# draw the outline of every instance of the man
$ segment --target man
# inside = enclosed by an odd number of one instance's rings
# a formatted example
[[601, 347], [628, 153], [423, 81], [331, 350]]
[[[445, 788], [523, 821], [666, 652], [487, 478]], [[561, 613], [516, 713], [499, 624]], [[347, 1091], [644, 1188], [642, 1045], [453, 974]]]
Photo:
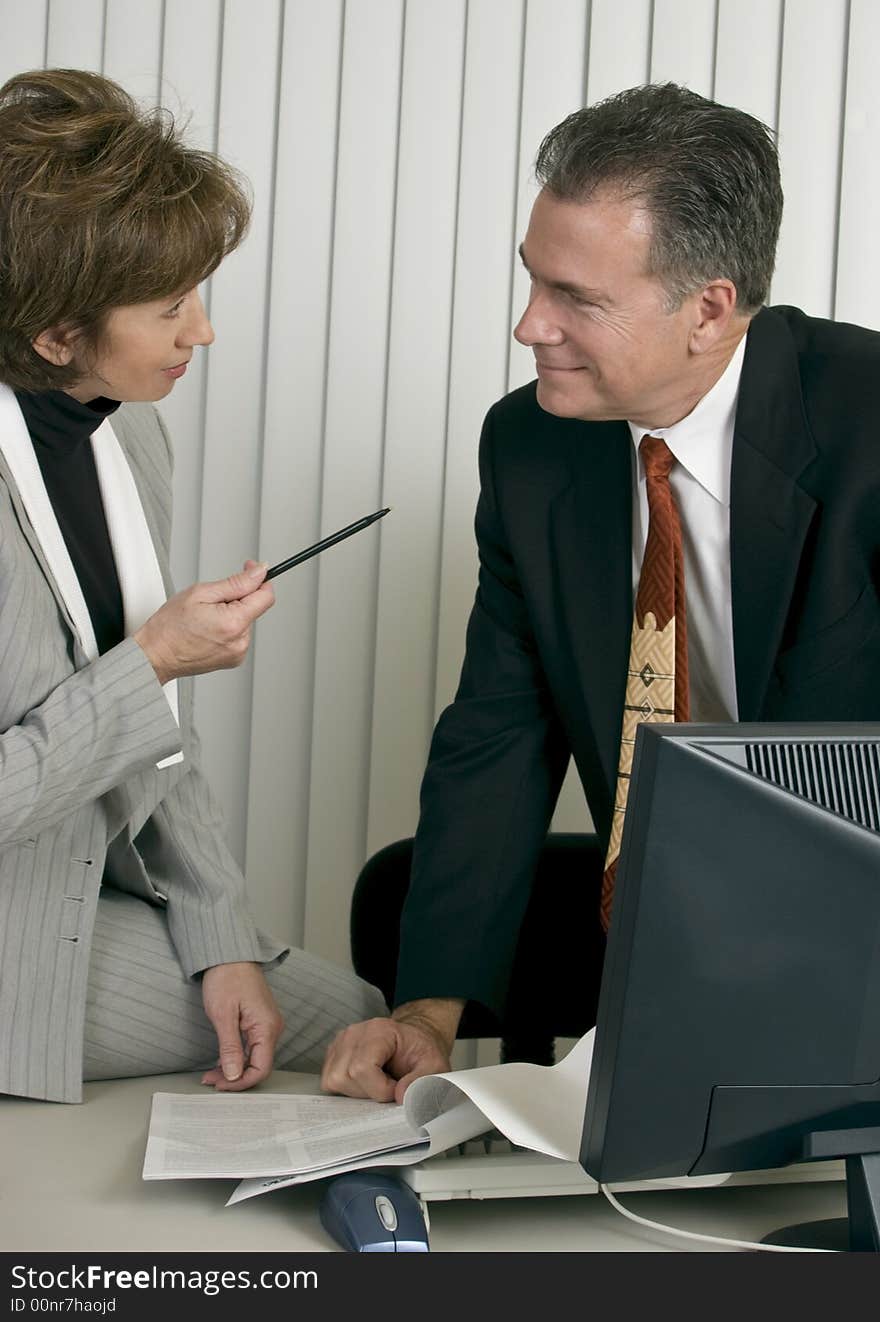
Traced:
[[[476, 520], [481, 570], [458, 694], [437, 725], [424, 782], [410, 888], [403, 914], [393, 1016], [344, 1029], [328, 1051], [322, 1083], [330, 1090], [398, 1101], [413, 1076], [446, 1068], [464, 1007], [493, 1015], [503, 1032], [515, 1006], [539, 1000], [552, 1031], [583, 1032], [593, 1020], [601, 959], [600, 888], [607, 916], [613, 896], [613, 816], [618, 784], [631, 643], [643, 623], [637, 595], [649, 528], [646, 457], [656, 446], [668, 454], [673, 523], [681, 523], [687, 623], [675, 613], [677, 678], [689, 676], [684, 710], [694, 722], [880, 719], [880, 448], [875, 440], [880, 334], [808, 317], [794, 308], [765, 309], [782, 209], [777, 159], [768, 129], [749, 116], [668, 84], [630, 90], [571, 116], [550, 133], [539, 150], [536, 175], [542, 185], [520, 253], [531, 279], [530, 302], [514, 334], [535, 353], [538, 380], [497, 402], [485, 420], [480, 453], [481, 491]], [[531, 934], [542, 846], [569, 755], [575, 759], [599, 838], [547, 928], [546, 949]], [[554, 1011], [544, 995], [547, 978], [568, 986], [569, 1005]]]

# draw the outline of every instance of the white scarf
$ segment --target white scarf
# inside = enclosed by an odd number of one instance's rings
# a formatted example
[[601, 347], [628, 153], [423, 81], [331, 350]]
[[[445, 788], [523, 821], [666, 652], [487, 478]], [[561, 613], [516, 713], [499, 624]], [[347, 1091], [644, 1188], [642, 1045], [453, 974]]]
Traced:
[[[122, 597], [125, 635], [130, 637], [167, 599], [155, 548], [131, 470], [108, 418], [104, 419], [90, 438]], [[81, 648], [89, 662], [96, 660], [99, 652], [85, 599], [41, 474], [29, 432], [12, 389], [0, 384], [0, 448], [12, 474], [28, 516], [77, 633]], [[175, 679], [162, 686], [175, 720], [179, 723], [177, 684]], [[184, 760], [180, 751], [155, 764], [159, 769]]]

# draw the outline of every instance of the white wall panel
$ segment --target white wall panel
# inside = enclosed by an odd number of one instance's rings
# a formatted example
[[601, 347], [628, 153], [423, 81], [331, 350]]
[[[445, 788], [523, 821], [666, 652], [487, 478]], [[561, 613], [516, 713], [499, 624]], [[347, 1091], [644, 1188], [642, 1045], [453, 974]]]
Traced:
[[814, 316], [831, 316], [833, 307], [838, 208], [847, 0], [786, 0], [783, 26], [779, 116], [779, 137], [785, 205], [771, 302], [795, 303]]
[[44, 66], [47, 35], [48, 0], [31, 0], [26, 5], [17, 0], [0, 0], [0, 80], [0, 85], [4, 84], [12, 75]]
[[732, 104], [754, 115], [772, 128], [776, 128], [778, 107], [778, 83], [782, 18], [782, 0], [718, 0], [718, 14], [714, 98], [726, 104]]
[[122, 84], [133, 96], [155, 103], [158, 99], [161, 85], [164, 0], [114, 0], [106, 9], [102, 73]]
[[877, 63], [880, 52], [880, 7], [872, 0], [852, 0], [849, 30], [844, 139], [841, 184], [840, 219], [834, 312], [836, 318], [880, 329], [880, 269], [873, 255], [877, 249], [880, 211], [880, 105], [877, 94]]
[[470, 0], [468, 15], [451, 364], [447, 457], [444, 488], [444, 525], [435, 705], [438, 712], [450, 701], [456, 685], [463, 653], [464, 626], [473, 600], [476, 577], [473, 516], [478, 485], [477, 448], [480, 429], [487, 407], [504, 392], [506, 384], [511, 288], [511, 250], [514, 245], [519, 162], [517, 126], [519, 119], [523, 67], [524, 5], [518, 0]]
[[702, 95], [711, 96], [714, 75], [716, 8], [715, 0], [654, 0], [650, 78], [656, 82], [672, 81], [681, 84]]
[[[519, 319], [528, 301], [529, 280], [516, 251], [525, 234], [533, 201], [538, 191], [534, 179], [534, 162], [541, 141], [548, 130], [584, 104], [584, 97], [589, 6], [582, 0], [528, 0], [527, 6], [519, 134], [516, 211], [512, 264], [511, 330]], [[510, 335], [507, 386], [510, 391], [535, 377], [533, 353], [517, 343]]]
[[[259, 554], [273, 563], [318, 540], [322, 530], [321, 500], [330, 280], [333, 236], [343, 0], [326, 0], [317, 10], [311, 0], [289, 0], [285, 7], [270, 299]], [[262, 923], [300, 942], [303, 936], [310, 795], [318, 562], [313, 559], [277, 581], [277, 606], [261, 621], [255, 642], [251, 767], [248, 804], [247, 874]]]
[[[191, 145], [208, 150], [216, 149], [218, 97], [223, 9], [221, 0], [166, 0], [161, 57], [162, 76], [162, 102], [186, 128], [186, 138]], [[198, 579], [204, 448], [205, 400], [207, 377], [206, 351], [197, 349], [184, 381], [160, 405], [175, 440], [175, 514], [172, 547], [172, 565], [177, 583], [181, 587]], [[207, 310], [211, 312], [210, 281], [202, 292]], [[218, 328], [221, 338], [227, 333], [227, 326]]]
[[393, 509], [382, 525], [370, 755], [369, 806], [366, 853], [413, 831], [419, 787], [433, 723], [434, 681], [450, 350], [466, 5], [462, 0], [439, 7], [430, 0], [407, 0], [396, 205], [382, 502]]
[[[266, 323], [271, 238], [280, 39], [280, 5], [267, 0], [256, 6], [245, 0], [227, 0], [225, 7], [218, 112], [218, 150], [252, 180], [255, 202], [249, 238], [213, 276], [211, 312], [221, 331], [209, 354], [201, 515], [199, 576], [208, 579], [220, 578], [240, 568], [258, 550], [265, 379]], [[250, 718], [250, 659], [240, 669], [204, 677], [197, 690], [196, 707], [207, 762], [213, 769], [213, 781], [226, 807], [230, 841], [237, 857], [244, 858]]]
[[[378, 508], [380, 502], [385, 418], [389, 308], [394, 230], [403, 14], [402, 0], [374, 0], [370, 5], [348, 4], [345, 11], [333, 271], [332, 276], [321, 528], [328, 533]], [[342, 959], [348, 952], [347, 928], [340, 921], [339, 893], [346, 894], [363, 860], [365, 846], [380, 525], [320, 557], [317, 571], [319, 583], [308, 852], [309, 890], [306, 902], [305, 939], [323, 951]]]
[[103, 59], [106, 0], [76, 0], [75, 4], [67, 0], [50, 0], [49, 5], [46, 56], [47, 67], [79, 68], [101, 71]]
[[624, 89], [644, 83], [649, 78], [652, 23], [652, 0], [592, 0], [590, 20], [588, 69], [586, 87], [588, 105]]
[[206, 149], [216, 149], [218, 126], [218, 95], [222, 45], [224, 38], [224, 0], [165, 0], [162, 33], [161, 65], [162, 73], [162, 103], [187, 124], [187, 140]]

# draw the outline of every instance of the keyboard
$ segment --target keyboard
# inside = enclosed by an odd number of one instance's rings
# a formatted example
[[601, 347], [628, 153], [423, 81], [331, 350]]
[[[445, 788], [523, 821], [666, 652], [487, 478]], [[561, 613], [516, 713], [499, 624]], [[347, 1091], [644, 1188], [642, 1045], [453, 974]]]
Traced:
[[[580, 1165], [516, 1147], [496, 1131], [397, 1171], [423, 1201], [582, 1194], [596, 1194], [599, 1190], [598, 1184]], [[845, 1162], [837, 1160], [793, 1164], [778, 1168], [732, 1173], [723, 1180], [724, 1186], [794, 1183], [845, 1179]], [[612, 1185], [615, 1191], [645, 1191], [664, 1186], [662, 1181], [635, 1181]], [[692, 1185], [699, 1187], [699, 1178]]]

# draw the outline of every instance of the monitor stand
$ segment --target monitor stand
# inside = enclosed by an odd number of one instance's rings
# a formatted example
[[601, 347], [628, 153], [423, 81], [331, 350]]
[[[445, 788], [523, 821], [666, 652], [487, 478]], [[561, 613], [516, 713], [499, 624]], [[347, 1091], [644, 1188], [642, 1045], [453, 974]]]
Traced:
[[814, 1159], [819, 1159], [814, 1147], [824, 1150], [833, 1145], [835, 1137], [845, 1140], [839, 1145], [845, 1150], [835, 1155], [845, 1156], [848, 1217], [803, 1223], [783, 1228], [762, 1238], [762, 1243], [799, 1248], [832, 1250], [845, 1252], [880, 1251], [880, 1151], [853, 1155], [844, 1154], [854, 1131], [836, 1133], [829, 1132], [808, 1137], [822, 1140], [819, 1145], [810, 1145]]
[[761, 1237], [759, 1243], [783, 1247], [844, 1252], [852, 1251], [850, 1247], [850, 1223], [847, 1217], [792, 1224]]

